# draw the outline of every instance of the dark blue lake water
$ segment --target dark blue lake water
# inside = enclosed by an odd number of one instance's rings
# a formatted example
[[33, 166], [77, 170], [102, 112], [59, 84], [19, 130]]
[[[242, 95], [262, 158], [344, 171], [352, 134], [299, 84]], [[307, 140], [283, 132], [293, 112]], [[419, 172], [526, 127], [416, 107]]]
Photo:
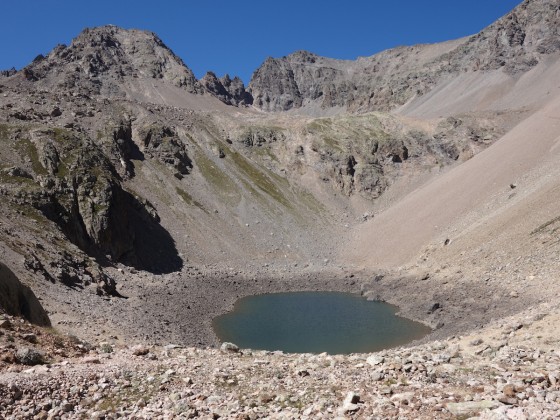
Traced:
[[296, 292], [259, 295], [242, 298], [236, 303], [233, 311], [215, 318], [213, 322], [214, 331], [222, 342], [232, 342], [242, 348], [299, 353], [321, 353], [340, 354], [372, 352], [405, 344], [428, 334], [431, 330], [424, 325], [395, 315], [398, 308], [385, 303], [368, 301], [359, 295], [346, 293], [324, 292]]

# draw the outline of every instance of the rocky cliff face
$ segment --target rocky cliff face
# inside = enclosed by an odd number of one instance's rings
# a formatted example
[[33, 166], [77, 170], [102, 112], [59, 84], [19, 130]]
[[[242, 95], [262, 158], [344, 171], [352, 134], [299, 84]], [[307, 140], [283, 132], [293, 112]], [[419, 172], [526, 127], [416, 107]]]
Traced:
[[287, 173], [311, 174], [325, 184], [346, 196], [360, 196], [369, 200], [376, 200], [398, 179], [467, 160], [501, 136], [502, 131], [491, 118], [476, 118], [468, 117], [443, 119], [429, 130], [406, 123], [393, 116], [377, 113], [360, 115], [347, 115], [314, 119], [298, 129], [287, 126], [258, 126], [246, 127], [233, 135], [233, 139], [258, 155], [271, 155]]
[[21, 71], [21, 77], [42, 87], [63, 90], [70, 90], [74, 93], [101, 94], [112, 97], [125, 95], [123, 82], [133, 80], [161, 80], [181, 88], [190, 93], [203, 92], [191, 70], [153, 33], [139, 30], [126, 30], [113, 26], [104, 26], [84, 30], [69, 46], [59, 45], [45, 57], [39, 56], [28, 66]]
[[535, 65], [546, 55], [560, 51], [560, 43], [558, 30], [560, 23], [560, 6], [556, 0], [525, 0], [521, 5], [476, 35], [469, 38], [455, 50], [441, 57], [444, 63], [446, 59], [449, 67], [446, 71], [479, 71], [501, 69], [510, 74], [522, 73]]
[[20, 206], [31, 206], [57, 225], [71, 242], [90, 255], [113, 261], [120, 261], [135, 267], [155, 271], [166, 270], [161, 267], [172, 260], [158, 262], [152, 254], [150, 247], [158, 246], [167, 249], [173, 262], [167, 269], [175, 270], [182, 265], [173, 248], [169, 234], [159, 226], [159, 218], [153, 206], [145, 200], [125, 190], [122, 185], [123, 177], [132, 176], [130, 158], [139, 158], [131, 151], [134, 147], [127, 132], [127, 126], [120, 122], [111, 133], [108, 139], [100, 135], [96, 143], [86, 135], [65, 129], [36, 128], [3, 126], [4, 151], [10, 143], [22, 157], [18, 165], [3, 170], [3, 187], [1, 191], [7, 201]]
[[201, 85], [205, 87], [207, 91], [226, 104], [236, 106], [246, 106], [251, 105], [253, 101], [252, 97], [245, 89], [244, 83], [237, 76], [232, 79], [227, 74], [223, 77], [219, 78], [212, 72], [208, 72], [200, 81]]
[[364, 112], [376, 110], [388, 110], [403, 104], [416, 95], [423, 95], [445, 77], [464, 72], [488, 71], [501, 69], [511, 75], [522, 73], [536, 65], [544, 56], [559, 51], [558, 28], [560, 24], [560, 6], [554, 0], [527, 0], [514, 10], [476, 35], [458, 41], [435, 45], [424, 45], [392, 49], [370, 57], [349, 61], [330, 59], [302, 51], [280, 58], [268, 58], [254, 73], [248, 88], [254, 99], [254, 106], [266, 111], [282, 111], [314, 104], [324, 109], [339, 107], [350, 112]]

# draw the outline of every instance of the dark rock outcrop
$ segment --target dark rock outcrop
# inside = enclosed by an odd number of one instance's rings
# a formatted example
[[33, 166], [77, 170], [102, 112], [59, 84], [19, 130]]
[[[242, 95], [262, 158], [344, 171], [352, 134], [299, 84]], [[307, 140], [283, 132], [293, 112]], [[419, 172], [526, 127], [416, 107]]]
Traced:
[[103, 133], [98, 133], [97, 144], [99, 144], [105, 156], [108, 157], [121, 178], [126, 179], [131, 178], [135, 176], [134, 165], [132, 160], [143, 160], [144, 158], [138, 147], [134, 142], [132, 138], [132, 123], [129, 119], [108, 123]]
[[301, 107], [303, 100], [303, 96], [299, 90], [294, 71], [288, 58], [276, 59], [269, 57], [265, 61], [253, 74], [249, 87], [249, 91], [253, 97], [253, 104], [257, 107], [266, 111], [285, 111], [293, 108], [297, 108]]
[[282, 141], [285, 139], [285, 135], [281, 130], [268, 127], [246, 127], [237, 137], [237, 141], [244, 144], [247, 147], [259, 147], [266, 144], [274, 143], [278, 141]]
[[43, 326], [50, 326], [50, 321], [46, 312], [31, 289], [23, 284], [11, 270], [4, 264], [0, 262], [0, 307], [10, 315], [21, 316], [32, 323]]
[[253, 104], [253, 99], [250, 93], [246, 91], [243, 82], [237, 76], [232, 79], [227, 74], [223, 77], [219, 78], [212, 72], [207, 72], [205, 76], [198, 82], [210, 93], [221, 101], [229, 105], [238, 106], [247, 106]]
[[0, 73], [0, 77], [8, 77], [12, 76], [17, 73], [17, 71], [13, 66], [11, 69], [5, 70], [1, 70]]
[[140, 150], [143, 154], [151, 158], [156, 159], [169, 166], [175, 170], [178, 178], [188, 174], [192, 168], [192, 162], [188, 155], [184, 142], [179, 137], [173, 128], [158, 124], [154, 124], [149, 126], [141, 127], [138, 131]]
[[[111, 151], [116, 161], [128, 161], [132, 154], [129, 125], [120, 125], [112, 130], [108, 145], [105, 138], [98, 139], [100, 146], [83, 134], [61, 129], [32, 129], [28, 132], [22, 132], [16, 136], [16, 144], [31, 162], [31, 168], [7, 171], [16, 178], [26, 182], [12, 183], [7, 198], [18, 205], [31, 206], [38, 210], [48, 219], [56, 223], [69, 240], [86, 253], [103, 261], [119, 261], [137, 268], [160, 272], [173, 272], [183, 267], [170, 234], [159, 223], [159, 217], [155, 209], [149, 202], [126, 191], [121, 184], [121, 176], [110, 158], [102, 150]], [[47, 278], [57, 280], [67, 285], [81, 287], [83, 282], [76, 279], [80, 263], [63, 258], [62, 262], [52, 269], [29, 264], [30, 268], [37, 272], [48, 272]], [[188, 172], [188, 157], [180, 153], [183, 149], [173, 152], [164, 146], [175, 139], [162, 138], [158, 149], [165, 156], [171, 152], [170, 162], [175, 163], [179, 171]], [[114, 293], [114, 286], [110, 279], [98, 277], [94, 281], [101, 289], [101, 293]]]

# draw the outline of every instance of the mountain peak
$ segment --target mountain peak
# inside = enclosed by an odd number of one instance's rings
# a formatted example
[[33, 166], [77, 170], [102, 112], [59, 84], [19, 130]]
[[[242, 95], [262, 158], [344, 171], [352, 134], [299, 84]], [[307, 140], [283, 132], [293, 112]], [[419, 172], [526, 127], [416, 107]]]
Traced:
[[152, 32], [134, 29], [125, 29], [112, 25], [84, 29], [68, 46], [60, 45], [56, 47], [43, 59], [35, 61], [25, 68], [23, 74], [29, 80], [38, 82], [52, 88], [63, 89], [84, 88], [94, 93], [116, 94], [124, 82], [136, 79], [142, 80], [151, 79], [158, 79], [184, 89], [192, 93], [198, 93], [200, 87], [193, 73], [163, 42], [159, 37]]
[[208, 71], [205, 75], [199, 82], [208, 92], [227, 105], [240, 106], [244, 106], [251, 105], [253, 101], [252, 96], [245, 90], [245, 86], [239, 77], [235, 76], [232, 80], [228, 74], [224, 75], [222, 78], [218, 78], [214, 72]]

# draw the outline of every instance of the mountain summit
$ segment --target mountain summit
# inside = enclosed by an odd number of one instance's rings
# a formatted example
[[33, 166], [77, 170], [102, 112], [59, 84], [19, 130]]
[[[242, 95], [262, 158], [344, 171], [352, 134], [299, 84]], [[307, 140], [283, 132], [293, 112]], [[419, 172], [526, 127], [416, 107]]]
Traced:
[[110, 25], [84, 30], [69, 46], [61, 45], [57, 46], [45, 57], [40, 56], [24, 69], [23, 73], [26, 78], [46, 87], [66, 90], [71, 89], [87, 90], [93, 93], [111, 96], [122, 95], [134, 80], [139, 81], [160, 80], [191, 93], [203, 92], [193, 73], [161, 40], [158, 36], [151, 32], [132, 29], [128, 30]]

